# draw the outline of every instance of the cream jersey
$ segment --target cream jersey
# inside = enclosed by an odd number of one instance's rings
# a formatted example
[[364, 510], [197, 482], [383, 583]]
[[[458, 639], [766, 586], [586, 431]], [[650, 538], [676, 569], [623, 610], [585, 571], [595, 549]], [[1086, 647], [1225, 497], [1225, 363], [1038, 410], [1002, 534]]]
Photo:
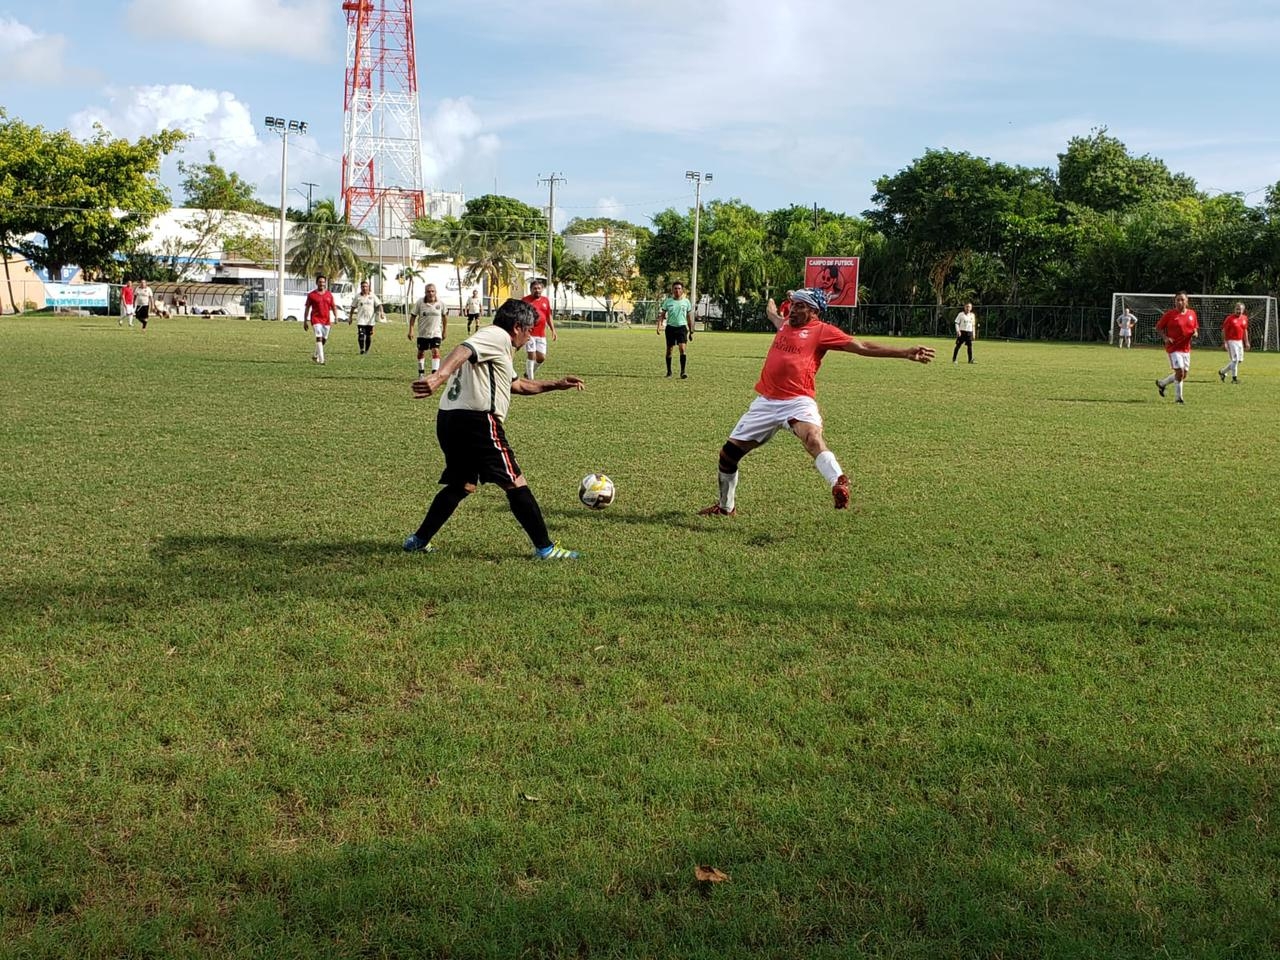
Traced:
[[439, 302], [428, 302], [424, 300], [417, 300], [414, 306], [412, 316], [416, 323], [416, 331], [415, 336], [421, 338], [440, 338], [444, 337], [443, 328], [444, 305]]
[[351, 304], [349, 315], [355, 324], [363, 326], [374, 324], [376, 316], [382, 305], [381, 300], [374, 294], [357, 294]]
[[516, 375], [512, 360], [513, 342], [509, 333], [499, 326], [491, 325], [482, 328], [463, 342], [463, 346], [469, 348], [472, 356], [451, 377], [439, 404], [439, 410], [465, 410], [493, 413], [500, 421], [504, 421], [510, 407], [511, 387]]

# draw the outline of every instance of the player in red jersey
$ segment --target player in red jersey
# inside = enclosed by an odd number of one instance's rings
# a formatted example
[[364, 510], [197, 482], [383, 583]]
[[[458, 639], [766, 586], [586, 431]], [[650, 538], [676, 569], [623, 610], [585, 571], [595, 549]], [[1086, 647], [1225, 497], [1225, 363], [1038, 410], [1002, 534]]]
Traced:
[[543, 295], [544, 285], [542, 279], [536, 278], [530, 282], [530, 294], [521, 299], [530, 304], [537, 311], [538, 319], [526, 344], [526, 366], [525, 375], [527, 379], [535, 379], [537, 367], [546, 361], [547, 340], [546, 335], [549, 329], [553, 340], [559, 340], [552, 317], [552, 308], [548, 299]]
[[827, 351], [837, 350], [869, 357], [896, 358], [927, 364], [935, 357], [931, 347], [894, 348], [860, 341], [821, 319], [828, 303], [824, 294], [817, 289], [802, 289], [791, 292], [789, 317], [784, 321], [771, 299], [765, 309], [777, 332], [765, 360], [759, 381], [754, 387], [758, 395], [733, 430], [719, 454], [719, 500], [699, 513], [705, 515], [734, 516], [739, 461], [749, 452], [767, 442], [778, 430], [786, 428], [796, 435], [814, 461], [817, 469], [830, 485], [836, 510], [847, 508], [850, 498], [849, 480], [823, 439], [823, 420], [815, 399], [815, 376]]
[[325, 363], [324, 349], [337, 308], [332, 292], [327, 289], [327, 279], [322, 273], [316, 276], [316, 287], [307, 296], [304, 307], [303, 326], [304, 332], [310, 327], [314, 328], [316, 348], [312, 361], [321, 364]]
[[1168, 376], [1155, 382], [1161, 397], [1165, 395], [1166, 387], [1171, 383], [1176, 383], [1177, 403], [1184, 404], [1183, 383], [1189, 371], [1191, 343], [1198, 331], [1198, 319], [1194, 310], [1190, 309], [1188, 296], [1184, 291], [1175, 295], [1173, 308], [1165, 312], [1155, 326], [1163, 336], [1172, 373]]
[[1240, 302], [1235, 304], [1233, 313], [1224, 318], [1222, 328], [1224, 346], [1228, 356], [1228, 364], [1217, 372], [1221, 381], [1225, 382], [1227, 373], [1230, 373], [1233, 383], [1238, 383], [1238, 369], [1243, 360], [1244, 351], [1250, 349], [1247, 312], [1244, 304]]

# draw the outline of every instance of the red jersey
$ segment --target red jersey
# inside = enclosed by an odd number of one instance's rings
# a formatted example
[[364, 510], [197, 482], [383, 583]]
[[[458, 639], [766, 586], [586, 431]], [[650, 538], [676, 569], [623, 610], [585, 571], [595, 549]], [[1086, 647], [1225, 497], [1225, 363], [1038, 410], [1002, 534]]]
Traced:
[[535, 297], [531, 294], [522, 298], [524, 302], [533, 306], [538, 315], [538, 320], [532, 329], [530, 335], [536, 337], [545, 337], [547, 324], [551, 317], [551, 306], [548, 299], [544, 296]]
[[825, 322], [812, 320], [800, 328], [785, 323], [777, 332], [769, 350], [758, 383], [754, 386], [757, 393], [769, 399], [788, 399], [802, 396], [815, 397], [815, 376], [827, 351], [843, 347], [854, 339], [850, 335]]
[[121, 301], [124, 306], [131, 306], [134, 302], [134, 293], [132, 287], [126, 284], [121, 288]]
[[1190, 352], [1192, 338], [1198, 329], [1198, 319], [1194, 310], [1189, 308], [1185, 311], [1167, 310], [1156, 324], [1156, 329], [1166, 337], [1166, 353]]
[[308, 294], [305, 302], [307, 306], [311, 307], [310, 320], [311, 324], [331, 325], [331, 315], [335, 312], [335, 302], [331, 291], [327, 290], [322, 291], [315, 289]]
[[1224, 318], [1222, 329], [1224, 341], [1233, 340], [1243, 341], [1247, 330], [1247, 316], [1242, 314], [1233, 314]]

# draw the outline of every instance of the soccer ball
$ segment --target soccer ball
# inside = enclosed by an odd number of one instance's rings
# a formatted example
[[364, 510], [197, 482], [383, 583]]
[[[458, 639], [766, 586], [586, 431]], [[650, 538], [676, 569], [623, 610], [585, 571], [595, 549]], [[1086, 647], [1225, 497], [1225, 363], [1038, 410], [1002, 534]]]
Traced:
[[593, 473], [583, 478], [579, 487], [579, 500], [590, 509], [601, 510], [610, 505], [615, 500], [615, 485], [609, 477], [600, 473]]

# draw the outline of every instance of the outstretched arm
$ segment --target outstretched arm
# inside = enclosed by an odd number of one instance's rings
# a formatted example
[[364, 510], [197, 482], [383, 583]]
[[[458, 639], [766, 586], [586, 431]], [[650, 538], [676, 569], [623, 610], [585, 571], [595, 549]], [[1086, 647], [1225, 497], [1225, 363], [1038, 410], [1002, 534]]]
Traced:
[[777, 331], [780, 330], [786, 321], [777, 310], [776, 304], [773, 298], [769, 298], [766, 303], [765, 310], [766, 315]]
[[453, 375], [463, 364], [472, 360], [475, 354], [472, 348], [464, 342], [450, 352], [441, 363], [439, 370], [411, 383], [411, 388], [415, 399], [422, 399], [431, 395]]
[[576, 376], [569, 375], [554, 381], [547, 381], [535, 380], [522, 377], [516, 379], [512, 384], [511, 392], [517, 395], [530, 396], [553, 391], [576, 389], [581, 391], [586, 387], [583, 380]]
[[841, 350], [862, 356], [884, 358], [906, 359], [915, 362], [927, 364], [933, 360], [935, 353], [933, 348], [919, 345], [907, 348], [901, 348], [883, 345], [878, 343], [862, 341], [852, 338]]

